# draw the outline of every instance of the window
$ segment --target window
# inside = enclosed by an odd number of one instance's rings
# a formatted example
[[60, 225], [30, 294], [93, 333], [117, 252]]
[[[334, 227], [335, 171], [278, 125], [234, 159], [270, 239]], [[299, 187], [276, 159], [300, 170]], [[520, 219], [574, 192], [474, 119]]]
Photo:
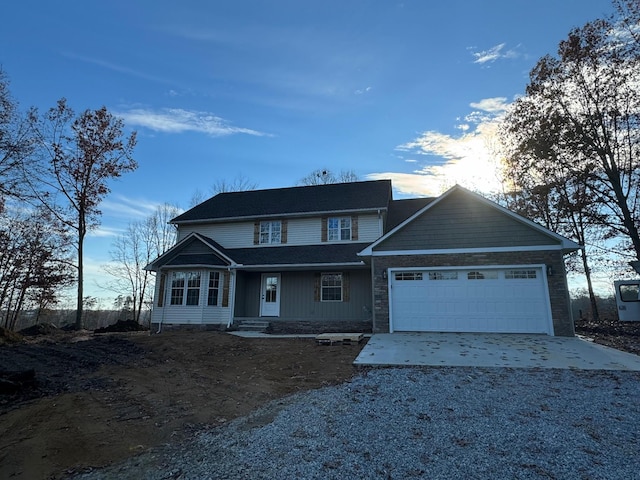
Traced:
[[327, 219], [327, 241], [335, 241], [352, 240], [352, 232], [351, 217], [331, 217]]
[[185, 276], [185, 272], [175, 272], [172, 274], [171, 289], [171, 294], [170, 305], [182, 305], [183, 301], [184, 294]]
[[433, 272], [429, 272], [429, 280], [457, 280], [458, 278], [458, 272], [454, 271], [435, 271]]
[[537, 278], [536, 270], [506, 270], [505, 273], [505, 279], [533, 279]]
[[209, 272], [208, 298], [207, 303], [208, 306], [217, 306], [218, 302], [220, 286], [220, 273], [216, 271]]
[[405, 280], [422, 280], [424, 275], [420, 272], [399, 272], [395, 274], [395, 279], [398, 280], [404, 281]]
[[489, 270], [487, 271], [472, 271], [467, 273], [467, 279], [471, 280], [498, 279], [498, 272], [494, 270]]
[[188, 272], [187, 275], [187, 292], [186, 305], [199, 305], [200, 283], [200, 272]]
[[281, 221], [265, 221], [260, 223], [259, 244], [277, 244], [281, 243]]
[[321, 301], [331, 302], [332, 301], [340, 302], [343, 298], [343, 281], [341, 273], [323, 273], [321, 276]]
[[620, 299], [624, 302], [636, 302], [640, 299], [639, 295], [640, 285], [638, 284], [622, 284], [618, 286], [620, 295]]
[[200, 285], [200, 272], [173, 272], [171, 283], [171, 294], [170, 305], [199, 305]]

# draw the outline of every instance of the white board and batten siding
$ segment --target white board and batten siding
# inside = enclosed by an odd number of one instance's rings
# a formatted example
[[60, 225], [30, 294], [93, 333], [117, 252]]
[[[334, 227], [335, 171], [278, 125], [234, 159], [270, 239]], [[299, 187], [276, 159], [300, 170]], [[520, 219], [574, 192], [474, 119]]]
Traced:
[[519, 266], [485, 267], [476, 266], [464, 267], [393, 269], [389, 270], [390, 306], [390, 331], [525, 333], [539, 333], [553, 335], [553, 328], [545, 266], [541, 265]]
[[[241, 248], [254, 247], [254, 221], [249, 222], [238, 222], [228, 223], [180, 225], [178, 232], [178, 242], [191, 233], [195, 232], [213, 239], [225, 248]], [[307, 218], [297, 218], [287, 219], [287, 244], [279, 244], [288, 246], [321, 244], [322, 221], [321, 217], [311, 217]], [[373, 242], [382, 235], [381, 224], [376, 213], [368, 215], [358, 215], [358, 237], [357, 242]]]

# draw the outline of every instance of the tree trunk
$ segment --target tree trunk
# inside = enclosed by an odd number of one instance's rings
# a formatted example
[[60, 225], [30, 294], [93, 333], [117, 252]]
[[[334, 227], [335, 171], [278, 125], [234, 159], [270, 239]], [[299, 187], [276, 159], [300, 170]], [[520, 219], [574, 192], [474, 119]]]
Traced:
[[78, 236], [78, 264], [77, 287], [77, 306], [75, 324], [75, 330], [83, 330], [83, 253], [84, 231], [82, 224]]
[[596, 297], [594, 292], [592, 280], [590, 270], [588, 264], [586, 252], [583, 248], [581, 251], [581, 257], [587, 283], [589, 297], [590, 301], [591, 313], [592, 321], [596, 322], [599, 321], [599, 313], [597, 305]]

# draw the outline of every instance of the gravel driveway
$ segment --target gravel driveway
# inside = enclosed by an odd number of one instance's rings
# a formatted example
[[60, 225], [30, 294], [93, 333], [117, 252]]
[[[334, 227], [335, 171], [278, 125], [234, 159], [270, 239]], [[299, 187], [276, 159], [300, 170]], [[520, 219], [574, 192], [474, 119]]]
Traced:
[[640, 373], [620, 372], [491, 368], [424, 368], [366, 369], [349, 383], [290, 396], [269, 405], [249, 416], [200, 434], [188, 443], [145, 454], [126, 463], [79, 477], [87, 479], [119, 478], [144, 479], [452, 479], [640, 479]]

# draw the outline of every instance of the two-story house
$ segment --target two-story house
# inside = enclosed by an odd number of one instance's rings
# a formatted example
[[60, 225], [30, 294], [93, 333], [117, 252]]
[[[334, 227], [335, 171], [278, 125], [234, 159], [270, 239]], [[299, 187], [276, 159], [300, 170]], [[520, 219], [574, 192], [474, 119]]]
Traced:
[[208, 325], [227, 328], [247, 319], [267, 319], [276, 330], [319, 332], [334, 331], [471, 331], [526, 332], [573, 335], [563, 255], [580, 246], [457, 185], [437, 198], [393, 200], [390, 180], [220, 193], [171, 220], [178, 228], [177, 244], [147, 267], [157, 273], [152, 323], [156, 325]]

